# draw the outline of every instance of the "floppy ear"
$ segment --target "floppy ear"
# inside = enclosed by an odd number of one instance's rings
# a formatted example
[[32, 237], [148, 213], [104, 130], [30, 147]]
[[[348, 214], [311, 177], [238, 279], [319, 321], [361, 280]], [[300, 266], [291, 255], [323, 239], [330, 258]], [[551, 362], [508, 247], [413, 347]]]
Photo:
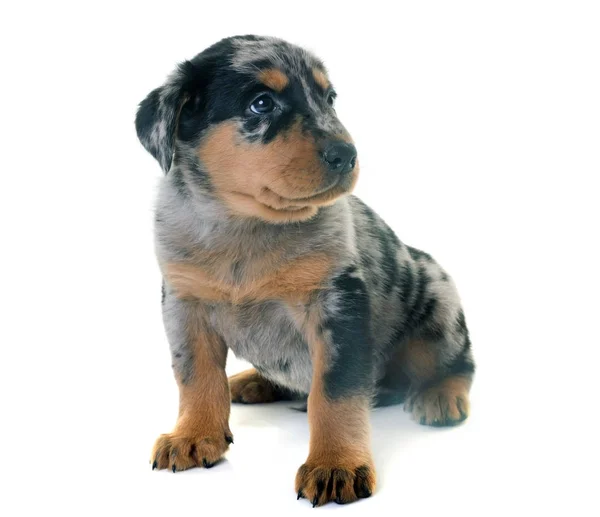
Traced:
[[173, 155], [179, 114], [183, 105], [189, 97], [191, 92], [195, 85], [196, 75], [195, 67], [188, 61], [180, 65], [176, 71], [172, 74], [164, 85], [152, 91], [139, 105], [135, 121], [138, 138], [146, 149], [160, 164], [165, 174], [170, 170]]

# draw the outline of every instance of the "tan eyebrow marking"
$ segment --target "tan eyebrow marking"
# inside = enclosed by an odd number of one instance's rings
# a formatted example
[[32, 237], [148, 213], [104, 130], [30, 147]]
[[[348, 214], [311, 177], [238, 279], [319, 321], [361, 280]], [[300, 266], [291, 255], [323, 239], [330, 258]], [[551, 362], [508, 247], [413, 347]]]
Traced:
[[325, 90], [326, 90], [330, 87], [330, 83], [327, 77], [323, 71], [317, 68], [313, 68], [312, 70], [313, 76], [316, 82]]
[[264, 84], [275, 91], [280, 92], [289, 84], [289, 79], [285, 73], [284, 74], [281, 70], [274, 68], [262, 70], [258, 75], [258, 79]]

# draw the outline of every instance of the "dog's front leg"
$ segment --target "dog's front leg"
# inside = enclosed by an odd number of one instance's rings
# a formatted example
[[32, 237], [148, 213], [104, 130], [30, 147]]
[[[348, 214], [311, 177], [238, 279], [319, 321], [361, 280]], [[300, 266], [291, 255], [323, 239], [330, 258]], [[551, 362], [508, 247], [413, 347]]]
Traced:
[[163, 318], [171, 350], [174, 372], [179, 388], [179, 414], [174, 430], [159, 437], [155, 444], [151, 459], [153, 469], [170, 468], [173, 472], [194, 467], [210, 467], [219, 460], [233, 440], [229, 427], [230, 399], [229, 389], [225, 368], [227, 350], [226, 345], [210, 326], [204, 305], [199, 301], [179, 299], [167, 291], [163, 304]]
[[334, 279], [330, 288], [319, 293], [301, 316], [301, 326], [311, 349], [313, 376], [308, 402], [308, 413], [310, 433], [310, 445], [308, 458], [298, 471], [296, 478], [296, 489], [299, 497], [305, 497], [315, 506], [331, 501], [347, 503], [372, 494], [375, 484], [375, 473], [370, 448], [369, 410], [373, 383], [372, 366], [373, 351], [369, 329], [370, 314], [368, 296], [365, 285], [356, 268], [350, 267]]

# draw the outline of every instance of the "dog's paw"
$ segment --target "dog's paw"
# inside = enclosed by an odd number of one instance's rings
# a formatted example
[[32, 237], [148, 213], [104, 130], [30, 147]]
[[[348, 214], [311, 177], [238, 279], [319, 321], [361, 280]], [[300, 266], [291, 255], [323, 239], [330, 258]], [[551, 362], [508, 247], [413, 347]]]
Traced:
[[439, 383], [409, 397], [405, 404], [405, 410], [410, 412], [415, 421], [423, 425], [440, 426], [451, 426], [459, 424], [467, 418], [469, 413], [469, 399], [468, 392], [470, 380], [458, 376], [445, 379]]
[[275, 386], [269, 381], [263, 377], [255, 369], [251, 369], [229, 377], [229, 382], [232, 401], [246, 404], [267, 403], [278, 400], [278, 392]]
[[360, 498], [370, 497], [375, 487], [375, 473], [373, 467], [369, 465], [363, 465], [356, 467], [352, 467], [340, 464], [331, 466], [307, 463], [300, 467], [296, 477], [296, 489], [298, 499], [305, 498], [314, 506], [320, 506], [330, 501], [340, 504], [344, 504], [353, 502]]
[[161, 435], [155, 443], [151, 457], [152, 469], [168, 469], [174, 472], [196, 467], [202, 467], [209, 468], [218, 462], [233, 441], [233, 437], [229, 431], [211, 435], [207, 434], [189, 434], [178, 432]]

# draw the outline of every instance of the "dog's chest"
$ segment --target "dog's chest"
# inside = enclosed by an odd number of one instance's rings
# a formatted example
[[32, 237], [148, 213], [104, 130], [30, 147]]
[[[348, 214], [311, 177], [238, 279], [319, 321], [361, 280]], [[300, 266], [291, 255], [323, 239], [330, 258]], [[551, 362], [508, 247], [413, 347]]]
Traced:
[[249, 362], [268, 378], [281, 385], [302, 393], [309, 393], [312, 374], [311, 358], [307, 344], [297, 329], [284, 302], [270, 301], [246, 303], [234, 305], [230, 304], [219, 304], [213, 307], [212, 323], [225, 340], [228, 346], [236, 356]]

